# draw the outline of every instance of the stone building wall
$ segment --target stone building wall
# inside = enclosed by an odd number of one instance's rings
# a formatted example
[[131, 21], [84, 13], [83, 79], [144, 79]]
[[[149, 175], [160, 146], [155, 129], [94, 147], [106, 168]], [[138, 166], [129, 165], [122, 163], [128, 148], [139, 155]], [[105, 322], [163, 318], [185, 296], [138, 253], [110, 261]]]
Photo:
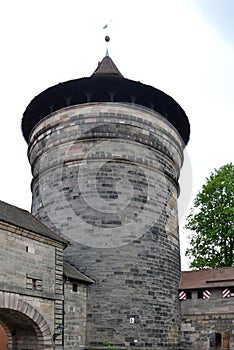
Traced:
[[81, 349], [81, 350], [85, 348], [86, 341], [87, 319], [87, 299], [90, 292], [90, 288], [87, 284], [83, 284], [78, 281], [72, 281], [68, 280], [65, 282], [64, 293], [65, 302], [64, 311], [64, 349], [74, 350]]
[[99, 346], [105, 341], [109, 341], [120, 347], [139, 346], [143, 348], [174, 349], [178, 346], [179, 336], [179, 318], [177, 293], [180, 277], [180, 263], [177, 210], [178, 178], [183, 159], [183, 141], [174, 127], [161, 115], [149, 109], [135, 105], [120, 103], [88, 103], [83, 105], [65, 108], [46, 117], [37, 124], [32, 132], [29, 144], [29, 156], [33, 175], [32, 190], [33, 196], [32, 213], [54, 231], [65, 236], [73, 242], [65, 252], [66, 258], [83, 272], [95, 280], [88, 306], [88, 316], [87, 331], [88, 347]]
[[[9, 349], [14, 345], [16, 350], [22, 346], [26, 349], [32, 348], [34, 343], [37, 344], [37, 349], [46, 349], [51, 350], [53, 347], [53, 335], [58, 324], [62, 323], [63, 315], [63, 280], [63, 253], [64, 245], [56, 241], [4, 222], [0, 222], [0, 249], [1, 263], [0, 286], [0, 323], [9, 330], [9, 334], [13, 333], [14, 337], [9, 340]], [[56, 341], [56, 349], [60, 349], [62, 345], [62, 337], [60, 336]]]
[[6, 290], [27, 292], [33, 295], [49, 295], [54, 296], [55, 288], [55, 255], [56, 251], [55, 247], [42, 239], [40, 240], [35, 240], [32, 234], [26, 232], [22, 232], [18, 229], [6, 224], [0, 224], [0, 235], [1, 243], [0, 247], [1, 251], [1, 264], [0, 287]]
[[211, 295], [210, 299], [197, 299], [197, 291], [192, 291], [192, 299], [182, 300], [181, 299], [180, 304], [182, 323], [181, 329], [182, 333], [182, 344], [184, 350], [206, 350], [210, 349], [210, 343], [209, 338], [212, 333], [218, 333], [222, 337], [228, 334], [229, 342], [229, 347], [213, 348], [216, 349], [225, 349], [234, 350], [234, 297], [224, 298], [222, 296], [222, 289], [211, 290]]

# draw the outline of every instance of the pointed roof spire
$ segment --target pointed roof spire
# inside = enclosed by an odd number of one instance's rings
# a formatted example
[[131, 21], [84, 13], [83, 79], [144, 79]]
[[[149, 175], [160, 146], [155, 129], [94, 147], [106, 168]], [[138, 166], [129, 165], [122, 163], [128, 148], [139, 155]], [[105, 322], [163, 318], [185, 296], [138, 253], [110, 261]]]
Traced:
[[118, 69], [112, 60], [109, 56], [110, 55], [106, 55], [101, 62], [99, 62], [98, 66], [92, 75], [92, 77], [103, 76], [122, 77], [124, 77], [123, 76]]

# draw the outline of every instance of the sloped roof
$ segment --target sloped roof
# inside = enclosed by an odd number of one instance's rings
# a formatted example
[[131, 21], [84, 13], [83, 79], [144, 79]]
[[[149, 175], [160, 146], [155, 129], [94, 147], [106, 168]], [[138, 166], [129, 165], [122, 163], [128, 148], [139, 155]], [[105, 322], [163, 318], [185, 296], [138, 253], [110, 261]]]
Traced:
[[230, 267], [226, 268], [212, 269], [200, 270], [188, 271], [182, 272], [181, 282], [180, 285], [180, 289], [184, 290], [187, 289], [202, 289], [206, 288], [209, 289], [221, 287], [234, 287], [234, 267]]
[[94, 283], [94, 281], [90, 278], [86, 276], [86, 275], [82, 273], [75, 267], [71, 265], [66, 261], [64, 263], [64, 275], [69, 279], [78, 280], [87, 283]]
[[123, 77], [122, 75], [113, 61], [109, 56], [105, 56], [102, 60], [103, 61], [99, 62], [98, 66], [92, 75], [93, 76], [104, 75], [108, 74], [107, 75]]
[[27, 107], [23, 115], [22, 122], [22, 129], [25, 140], [29, 143], [30, 134], [37, 123], [51, 113], [66, 107], [80, 104], [89, 103], [106, 102], [129, 103], [143, 106], [159, 113], [169, 121], [178, 131], [186, 145], [188, 143], [190, 134], [190, 126], [188, 118], [184, 111], [181, 107], [173, 98], [162, 91], [151, 86], [143, 84], [139, 81], [135, 81], [124, 78], [112, 60], [109, 56], [105, 56], [94, 72], [90, 77], [76, 79], [60, 83], [47, 89], [34, 98]]
[[41, 222], [29, 212], [25, 210], [9, 204], [0, 200], [0, 221], [22, 228], [40, 235], [65, 244], [67, 245], [69, 242], [56, 234], [45, 225]]

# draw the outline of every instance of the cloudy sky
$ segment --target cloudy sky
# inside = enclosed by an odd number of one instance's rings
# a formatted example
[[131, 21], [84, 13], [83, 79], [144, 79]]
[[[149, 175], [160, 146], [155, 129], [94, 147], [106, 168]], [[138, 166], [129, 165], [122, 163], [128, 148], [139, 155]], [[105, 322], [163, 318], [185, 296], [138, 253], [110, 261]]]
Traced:
[[[27, 146], [21, 134], [21, 122], [22, 114], [32, 98], [48, 87], [63, 81], [90, 75], [106, 53], [105, 33], [111, 36], [109, 47], [110, 55], [124, 76], [157, 87], [173, 97], [182, 106], [189, 118], [191, 125], [191, 138], [186, 150], [186, 159], [181, 178], [182, 195], [180, 201], [180, 217], [182, 257], [182, 268], [187, 270], [187, 262], [183, 255], [186, 245], [186, 234], [183, 219], [192, 203], [192, 199], [213, 169], [233, 161], [234, 91], [234, 0], [121, 0], [117, 1], [91, 0], [47, 0], [33, 1], [29, 0], [1, 2], [0, 9], [1, 49], [0, 81], [1, 97], [1, 121], [0, 136], [1, 156], [0, 199], [30, 211], [31, 199], [30, 187], [31, 173], [27, 158]], [[101, 28], [108, 22], [110, 28], [105, 31]], [[192, 198], [189, 203], [190, 192]]]

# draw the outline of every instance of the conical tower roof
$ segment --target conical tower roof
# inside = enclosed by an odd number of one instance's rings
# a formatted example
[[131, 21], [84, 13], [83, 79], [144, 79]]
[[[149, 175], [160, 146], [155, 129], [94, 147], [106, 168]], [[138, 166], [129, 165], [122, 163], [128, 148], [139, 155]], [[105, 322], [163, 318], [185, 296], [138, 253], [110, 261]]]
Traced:
[[190, 127], [188, 119], [184, 111], [174, 99], [160, 90], [148, 85], [135, 81], [124, 78], [110, 57], [107, 54], [98, 65], [95, 71], [90, 77], [67, 81], [51, 87], [41, 93], [33, 99], [25, 110], [22, 121], [22, 129], [25, 140], [29, 141], [30, 134], [35, 125], [42, 119], [51, 113], [66, 107], [74, 105], [96, 102], [112, 102], [129, 103], [143, 106], [151, 109], [159, 113], [169, 121], [177, 130], [181, 136], [185, 144], [189, 141]]
[[92, 77], [102, 76], [109, 75], [117, 77], [123, 77], [122, 75], [113, 61], [109, 56], [105, 56], [101, 62], [99, 62], [98, 66], [92, 75]]

